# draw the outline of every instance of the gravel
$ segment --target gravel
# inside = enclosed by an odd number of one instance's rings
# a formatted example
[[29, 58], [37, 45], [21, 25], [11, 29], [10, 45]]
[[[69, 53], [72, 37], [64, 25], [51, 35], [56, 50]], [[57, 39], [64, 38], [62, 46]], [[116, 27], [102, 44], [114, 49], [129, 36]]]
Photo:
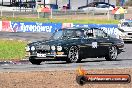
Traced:
[[[69, 71], [35, 71], [19, 72], [0, 72], [0, 88], [132, 88], [132, 83], [120, 84], [108, 84], [110, 83], [104, 84], [86, 84], [82, 86], [81, 86], [75, 82], [77, 81], [75, 80], [77, 72], [76, 70], [73, 70]], [[132, 70], [131, 68], [127, 68], [125, 69], [101, 69], [87, 70], [87, 73], [90, 74], [130, 74], [132, 77]]]

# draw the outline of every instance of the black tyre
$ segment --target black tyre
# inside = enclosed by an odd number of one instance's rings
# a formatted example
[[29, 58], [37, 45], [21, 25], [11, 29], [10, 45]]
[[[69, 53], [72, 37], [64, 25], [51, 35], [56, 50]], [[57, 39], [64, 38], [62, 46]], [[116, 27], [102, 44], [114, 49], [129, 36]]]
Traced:
[[34, 57], [29, 57], [29, 61], [33, 64], [36, 65], [40, 65], [40, 64], [42, 61], [43, 60], [37, 59]]
[[81, 61], [81, 58], [79, 58], [79, 50], [77, 46], [72, 46], [69, 50], [68, 57], [66, 62], [69, 63], [76, 63]]
[[116, 46], [113, 46], [109, 47], [109, 54], [104, 58], [108, 61], [115, 61], [117, 58], [118, 54], [118, 50]]

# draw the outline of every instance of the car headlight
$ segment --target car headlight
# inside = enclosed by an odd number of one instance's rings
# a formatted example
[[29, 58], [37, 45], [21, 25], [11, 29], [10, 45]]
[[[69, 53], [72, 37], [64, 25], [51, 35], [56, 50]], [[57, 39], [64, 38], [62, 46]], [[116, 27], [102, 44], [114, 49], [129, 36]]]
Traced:
[[51, 49], [54, 50], [56, 49], [55, 46], [51, 46]]
[[61, 46], [57, 46], [57, 50], [60, 51], [62, 50], [62, 47]]
[[33, 52], [35, 50], [35, 46], [32, 46], [31, 49]]
[[30, 51], [30, 47], [28, 46], [26, 47], [25, 48], [26, 51]]

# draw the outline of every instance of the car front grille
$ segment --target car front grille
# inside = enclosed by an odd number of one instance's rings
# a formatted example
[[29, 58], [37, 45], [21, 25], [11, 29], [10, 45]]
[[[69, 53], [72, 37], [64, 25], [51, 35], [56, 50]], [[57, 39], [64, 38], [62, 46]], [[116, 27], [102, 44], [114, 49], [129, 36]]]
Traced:
[[46, 50], [45, 50], [38, 50], [37, 53], [44, 54], [46, 54], [50, 52]]
[[40, 50], [50, 50], [50, 46], [48, 45], [40, 45], [35, 47], [37, 48], [35, 49]]

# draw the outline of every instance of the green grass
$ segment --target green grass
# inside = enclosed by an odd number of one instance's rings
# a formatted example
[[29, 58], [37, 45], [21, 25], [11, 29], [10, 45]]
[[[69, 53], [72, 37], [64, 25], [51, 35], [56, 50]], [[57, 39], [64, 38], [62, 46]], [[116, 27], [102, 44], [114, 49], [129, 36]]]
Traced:
[[111, 20], [105, 19], [94, 19], [96, 18], [90, 19], [80, 19], [82, 20], [78, 19], [79, 20], [75, 19], [53, 19], [39, 18], [30, 18], [16, 17], [15, 18], [11, 17], [3, 17], [0, 19], [5, 20], [13, 21], [18, 22], [44, 22], [55, 23], [59, 23], [57, 22], [62, 23], [74, 23], [89, 24], [118, 24], [119, 21], [117, 20], [109, 19]]
[[25, 41], [15, 40], [2, 40], [1, 38], [0, 43], [0, 60], [19, 60], [24, 58], [25, 56], [25, 52], [26, 54], [25, 50], [26, 42]]

